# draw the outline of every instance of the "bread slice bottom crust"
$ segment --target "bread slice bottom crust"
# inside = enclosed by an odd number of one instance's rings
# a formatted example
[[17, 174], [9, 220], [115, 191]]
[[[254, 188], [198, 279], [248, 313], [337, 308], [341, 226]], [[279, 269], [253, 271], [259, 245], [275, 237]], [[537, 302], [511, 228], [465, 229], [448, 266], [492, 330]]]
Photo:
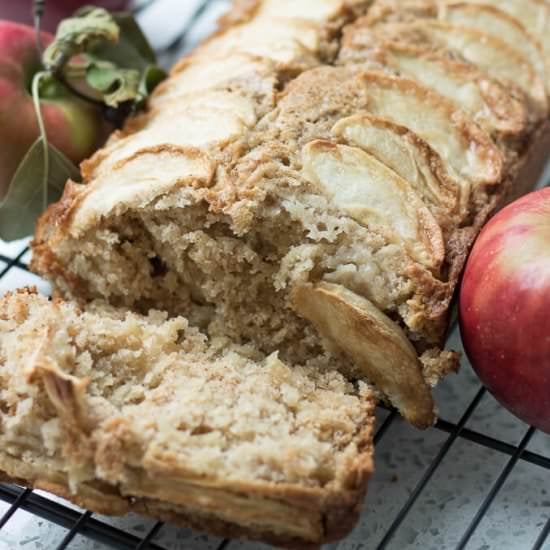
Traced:
[[[277, 499], [269, 487], [265, 486], [263, 494], [249, 495], [243, 486], [237, 499], [235, 493], [203, 487], [189, 490], [179, 483], [179, 500], [187, 500], [187, 504], [176, 504], [163, 499], [144, 496], [138, 497], [120, 494], [101, 484], [87, 483], [80, 485], [77, 493], [71, 492], [66, 477], [58, 472], [47, 472], [0, 451], [0, 481], [18, 484], [49, 492], [95, 513], [113, 516], [123, 516], [129, 513], [134, 513], [168, 522], [182, 528], [189, 528], [226, 538], [243, 538], [256, 540], [291, 549], [318, 549], [320, 544], [334, 542], [346, 536], [354, 527], [360, 515], [370, 472], [365, 467], [362, 479], [358, 479], [357, 490], [342, 494], [328, 494], [300, 491], [291, 487], [283, 490]], [[277, 519], [273, 519], [272, 510], [275, 506], [278, 510]], [[244, 510], [234, 509], [234, 505], [244, 505]], [[203, 503], [211, 503], [209, 511]]]

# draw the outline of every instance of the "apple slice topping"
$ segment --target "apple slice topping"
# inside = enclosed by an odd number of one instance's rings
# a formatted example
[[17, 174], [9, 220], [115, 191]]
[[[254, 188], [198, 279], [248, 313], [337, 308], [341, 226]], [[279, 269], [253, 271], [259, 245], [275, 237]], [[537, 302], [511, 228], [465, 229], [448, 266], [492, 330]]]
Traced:
[[428, 427], [435, 421], [434, 404], [430, 389], [423, 375], [415, 350], [400, 327], [369, 301], [340, 285], [322, 282], [316, 285], [304, 285], [294, 289], [292, 299], [295, 310], [312, 323], [320, 334], [350, 358], [361, 371], [367, 380], [375, 385], [400, 412], [408, 421], [418, 427]]
[[430, 269], [437, 271], [442, 263], [445, 251], [441, 230], [432, 215], [407, 181], [375, 158], [360, 149], [343, 145], [336, 145], [328, 141], [316, 140], [305, 146], [303, 153], [303, 164], [305, 177], [318, 186], [325, 195], [329, 197], [333, 204], [359, 223], [383, 234], [391, 242], [397, 242], [404, 245], [413, 258]]
[[407, 44], [420, 45], [438, 50], [444, 50], [453, 51], [467, 61], [486, 71], [489, 75], [521, 90], [529, 101], [531, 107], [540, 117], [544, 117], [548, 111], [548, 100], [544, 81], [539, 76], [527, 57], [519, 50], [512, 47], [506, 42], [489, 34], [476, 29], [453, 25], [439, 20], [427, 19], [413, 22], [401, 23], [381, 23], [375, 26], [376, 30], [383, 38]]
[[524, 28], [534, 35], [540, 43], [543, 49], [547, 67], [550, 68], [550, 33], [547, 31], [550, 26], [550, 4], [544, 0], [468, 0], [472, 3], [492, 6], [506, 13], [521, 22]]
[[363, 113], [342, 119], [331, 129], [334, 135], [348, 144], [358, 147], [375, 157], [409, 183], [431, 209], [440, 225], [444, 225], [461, 219], [465, 212], [468, 201], [467, 183], [460, 184], [456, 181], [460, 178], [450, 167], [446, 167], [441, 158], [428, 144], [413, 132], [404, 127], [369, 113]]
[[360, 3], [356, 0], [351, 2], [342, 0], [302, 0], [298, 2], [295, 0], [263, 0], [258, 6], [254, 5], [254, 9], [257, 9], [257, 15], [264, 17], [275, 18], [280, 17], [282, 13], [287, 18], [291, 19], [296, 18], [307, 20], [312, 20], [321, 22], [332, 19], [347, 12], [352, 5]]
[[244, 24], [231, 27], [225, 31], [217, 41], [208, 41], [195, 50], [194, 56], [210, 59], [217, 59], [237, 53], [242, 53], [270, 59], [278, 63], [285, 64], [299, 69], [303, 69], [316, 64], [316, 54], [320, 47], [321, 32], [318, 25], [305, 19], [293, 19], [284, 17], [264, 19], [260, 17]]
[[444, 7], [438, 6], [438, 18], [454, 25], [475, 29], [504, 41], [513, 48], [521, 52], [529, 61], [534, 68], [539, 77], [550, 85], [548, 79], [550, 75], [546, 75], [544, 53], [541, 46], [531, 33], [531, 29], [527, 30], [518, 20], [497, 8], [492, 6], [471, 4], [467, 2], [456, 2]]
[[[550, 22], [550, 5], [543, 5], [545, 0], [491, 0], [444, 2], [430, 0], [394, 1], [383, 2], [381, 9], [375, 11], [369, 18], [371, 22], [384, 18], [399, 21], [423, 18], [438, 19], [454, 26], [476, 30], [505, 42], [512, 48], [522, 53], [529, 61], [541, 79], [548, 84], [550, 76], [546, 72], [545, 54], [543, 45], [545, 32], [540, 33], [540, 25], [544, 30]], [[533, 16], [537, 21], [532, 21]]]
[[[95, 179], [93, 185], [79, 185], [80, 199], [73, 203], [71, 232], [74, 237], [81, 235], [88, 229], [98, 223], [101, 218], [111, 215], [120, 215], [133, 207], [137, 208], [147, 204], [176, 187], [185, 187], [206, 188], [211, 184], [214, 174], [214, 166], [206, 154], [194, 148], [169, 145], [161, 145], [143, 149], [111, 166], [109, 170], [101, 173]], [[163, 170], [158, 170], [159, 163], [163, 166]]]
[[365, 90], [369, 97], [368, 111], [378, 116], [383, 117], [408, 128], [423, 139], [459, 174], [474, 185], [488, 185], [499, 184], [502, 178], [504, 158], [501, 152], [486, 132], [476, 125], [452, 102], [430, 89], [412, 80], [390, 76], [377, 71], [368, 71], [359, 75], [359, 83]]
[[431, 88], [462, 107], [480, 125], [497, 138], [512, 139], [521, 139], [529, 128], [529, 115], [523, 96], [517, 97], [510, 93], [510, 89], [498, 80], [489, 76], [477, 67], [460, 59], [452, 58], [444, 52], [435, 51], [429, 47], [386, 40], [367, 25], [365, 20], [361, 19], [346, 29], [342, 47], [339, 54], [339, 61], [345, 63], [352, 61], [372, 65], [374, 69], [382, 67], [397, 74], [409, 77]]
[[[96, 153], [92, 159], [84, 162], [84, 175], [87, 180], [107, 174], [120, 163], [132, 158], [139, 152], [161, 147], [193, 147], [204, 148], [225, 145], [238, 137], [255, 122], [254, 104], [251, 99], [227, 92], [208, 91], [199, 96], [174, 99], [170, 109], [160, 112], [155, 111], [140, 115], [126, 124], [127, 135], [123, 134], [111, 138], [107, 146]], [[175, 113], [178, 117], [178, 125], [174, 125], [173, 121]], [[182, 132], [182, 126], [186, 131]]]

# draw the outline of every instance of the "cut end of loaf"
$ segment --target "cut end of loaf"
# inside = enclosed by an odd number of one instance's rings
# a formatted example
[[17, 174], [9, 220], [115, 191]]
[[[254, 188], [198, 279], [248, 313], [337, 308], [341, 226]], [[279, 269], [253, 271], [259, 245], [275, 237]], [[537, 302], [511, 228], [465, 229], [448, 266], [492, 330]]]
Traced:
[[[423, 101], [432, 102], [432, 95], [411, 81], [398, 80], [377, 73], [326, 67], [304, 73], [289, 86], [276, 109], [261, 120], [247, 138], [247, 146], [230, 169], [192, 185], [150, 186], [149, 176], [140, 177], [134, 155], [129, 162], [113, 165], [116, 178], [132, 183], [116, 193], [139, 188], [140, 192], [119, 200], [109, 212], [102, 210], [110, 174], [98, 164], [99, 181], [70, 191], [77, 194], [56, 236], [49, 239], [47, 229], [41, 229], [35, 245], [35, 267], [51, 276], [60, 293], [79, 301], [105, 299], [113, 305], [144, 312], [153, 306], [185, 317], [212, 336], [223, 336], [240, 343], [251, 343], [264, 353], [279, 352], [282, 359], [300, 363], [312, 359], [324, 361], [328, 350], [335, 364], [352, 379], [365, 377], [365, 370], [356, 366], [348, 350], [315, 330], [289, 298], [293, 287], [322, 281], [340, 285], [370, 302], [399, 330], [405, 330], [420, 354], [440, 343], [445, 323], [444, 314], [432, 306], [433, 297], [447, 293], [449, 266], [444, 265], [445, 242], [460, 223], [459, 197], [468, 195], [471, 184], [464, 178], [446, 177], [439, 153], [402, 124], [413, 124], [406, 109], [397, 112], [395, 123], [384, 118], [401, 100], [410, 103], [411, 113]], [[436, 123], [416, 121], [418, 132], [451, 132], [458, 146], [480, 137], [476, 155], [460, 152], [475, 165], [499, 151], [470, 124], [449, 124], [450, 105], [442, 100], [431, 105], [438, 112]], [[385, 150], [371, 146], [364, 134], [372, 128], [403, 144], [403, 155], [424, 170], [415, 181], [386, 165]], [[421, 417], [402, 408], [403, 399], [380, 391], [419, 427], [433, 422], [431, 411]], [[379, 115], [353, 118], [353, 111], [376, 104]], [[448, 212], [450, 220], [444, 232], [436, 222]], [[158, 177], [176, 178], [174, 170], [167, 168]], [[141, 188], [159, 193], [141, 195]], [[91, 208], [101, 215], [89, 217]], [[446, 190], [433, 193], [441, 184]]]
[[[264, 354], [277, 352], [284, 362], [330, 361], [351, 380], [365, 379], [418, 427], [433, 423], [433, 412], [422, 358], [442, 345], [455, 286], [475, 234], [508, 190], [546, 112], [535, 41], [515, 51], [510, 38], [528, 34], [511, 15], [493, 8], [467, 7], [457, 2], [444, 11], [430, 1], [403, 4], [379, 0], [364, 18], [370, 1], [275, 4], [267, 0], [239, 3], [220, 31], [176, 67], [171, 78], [155, 92], [148, 112], [132, 121], [83, 167], [87, 184], [69, 189], [66, 199], [42, 219], [36, 241], [34, 266], [51, 279], [60, 294], [82, 303], [97, 299], [142, 313], [153, 307], [187, 319], [206, 334], [241, 345], [250, 344]], [[383, 319], [390, 333], [410, 340], [410, 369], [420, 386], [393, 372], [337, 336], [357, 317]], [[326, 306], [320, 293], [312, 293], [314, 303], [302, 310], [291, 295], [329, 283], [347, 298], [339, 326], [330, 330], [310, 312], [323, 312]], [[366, 349], [376, 349], [378, 338], [365, 324], [359, 332]], [[446, 355], [439, 351], [441, 373], [448, 370]], [[515, 70], [519, 76], [512, 86], [510, 76]]]
[[[277, 352], [283, 361], [324, 363], [329, 361], [352, 380], [363, 379], [375, 384], [415, 425], [426, 426], [433, 422], [433, 407], [415, 407], [412, 399], [404, 400], [380, 387], [344, 345], [333, 346], [331, 337], [317, 332], [291, 298], [292, 289], [311, 282], [324, 280], [368, 301], [398, 334], [403, 330], [392, 320], [402, 315], [420, 325], [414, 307], [415, 284], [406, 273], [410, 266], [398, 243], [389, 241], [380, 234], [331, 208], [325, 197], [315, 192], [281, 196], [281, 190], [275, 193], [266, 185], [263, 201], [243, 201], [225, 214], [213, 212], [201, 191], [184, 189], [180, 194], [161, 199], [146, 208], [114, 218], [84, 236], [83, 241], [69, 240], [60, 243], [56, 253], [74, 278], [59, 277], [57, 286], [78, 301], [105, 299], [113, 306], [144, 312], [155, 306], [174, 316], [184, 314], [193, 325], [212, 337], [243, 344], [248, 343], [263, 353]], [[365, 332], [363, 338], [376, 345], [376, 335]], [[414, 370], [421, 373], [421, 364], [413, 355]], [[237, 227], [243, 217], [247, 219], [245, 231]], [[419, 265], [428, 280], [431, 276], [427, 269]]]

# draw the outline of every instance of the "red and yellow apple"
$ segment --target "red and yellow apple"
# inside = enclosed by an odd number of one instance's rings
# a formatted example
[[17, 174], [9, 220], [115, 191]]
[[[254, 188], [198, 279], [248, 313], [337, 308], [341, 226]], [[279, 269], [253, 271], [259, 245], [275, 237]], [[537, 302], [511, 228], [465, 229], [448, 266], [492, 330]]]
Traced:
[[460, 297], [460, 325], [465, 349], [473, 367], [488, 390], [507, 408], [524, 421], [550, 434], [550, 187], [525, 196], [499, 212], [485, 227], [474, 246], [465, 270]]
[[[0, 137], [2, 144], [0, 151], [0, 200], [5, 194], [17, 167], [29, 148], [39, 135], [37, 119], [31, 94], [31, 84], [34, 76], [41, 68], [40, 57], [36, 47], [35, 32], [31, 27], [7, 21], [0, 21]], [[97, 147], [103, 135], [104, 124], [97, 108], [75, 97], [62, 84], [51, 83], [41, 88], [41, 108], [47, 135], [49, 141], [75, 163], [90, 155]], [[46, 45], [53, 39], [52, 35], [43, 32], [43, 41]]]

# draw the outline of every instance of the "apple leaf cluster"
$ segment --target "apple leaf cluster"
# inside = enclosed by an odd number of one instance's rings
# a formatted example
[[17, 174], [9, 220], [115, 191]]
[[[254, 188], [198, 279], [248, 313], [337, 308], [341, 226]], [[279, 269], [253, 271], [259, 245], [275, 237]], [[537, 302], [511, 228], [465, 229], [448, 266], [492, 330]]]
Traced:
[[81, 100], [95, 105], [108, 121], [119, 126], [125, 118], [141, 109], [147, 97], [166, 76], [165, 72], [157, 66], [155, 54], [132, 15], [125, 12], [111, 13], [102, 8], [85, 7], [60, 23], [55, 38], [42, 53], [42, 70], [34, 75], [32, 86], [33, 101], [38, 122], [39, 135], [20, 163], [0, 204], [0, 238], [9, 241], [33, 233], [36, 220], [49, 204], [59, 200], [67, 180], [80, 181], [80, 171], [63, 152], [51, 144], [47, 134], [41, 109], [41, 98], [49, 86], [60, 87]]
[[74, 16], [65, 20], [59, 25], [55, 39], [44, 52], [43, 61], [46, 69], [66, 81], [84, 76], [86, 82], [91, 89], [100, 95], [98, 99], [114, 109], [124, 105], [125, 111], [138, 109], [157, 84], [165, 78], [165, 72], [156, 65], [156, 57], [147, 40], [131, 14], [124, 12], [111, 14], [105, 9], [88, 7], [77, 11]]

